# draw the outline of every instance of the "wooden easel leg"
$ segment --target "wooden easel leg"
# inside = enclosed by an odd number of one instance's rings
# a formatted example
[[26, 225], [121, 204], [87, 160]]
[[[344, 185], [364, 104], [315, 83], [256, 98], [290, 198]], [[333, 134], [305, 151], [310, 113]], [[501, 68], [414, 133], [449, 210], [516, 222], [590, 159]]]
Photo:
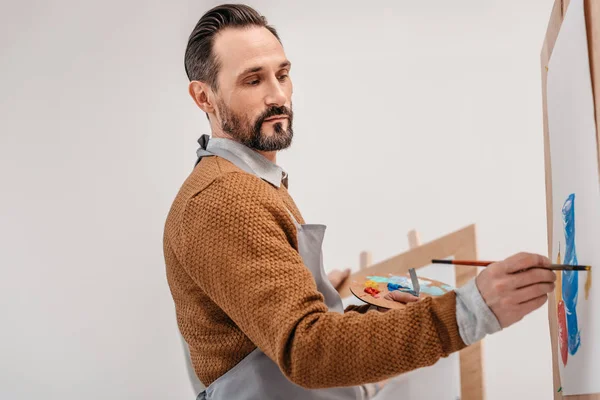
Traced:
[[[459, 353], [460, 376], [461, 390], [461, 400], [483, 400], [485, 396], [483, 378], [482, 351], [482, 341], [470, 346]], [[459, 268], [455, 268], [456, 276], [456, 286], [460, 287], [476, 276], [478, 271], [476, 267], [466, 267], [462, 266]], [[474, 260], [477, 258], [476, 249], [476, 245], [471, 246], [462, 246], [455, 256], [457, 258]], [[409, 246], [411, 250], [421, 245], [420, 237], [416, 230], [411, 230], [408, 234], [408, 238]], [[473, 228], [471, 232], [472, 238], [469, 242], [475, 244], [475, 229]]]
[[[483, 373], [483, 364], [482, 359], [483, 343], [481, 341], [463, 350], [459, 353], [460, 363], [461, 389], [461, 400], [483, 400], [485, 397], [485, 391]], [[455, 266], [456, 282], [457, 287], [463, 286], [470, 280], [477, 276], [478, 272], [477, 267], [457, 268]], [[477, 259], [476, 245], [472, 246], [462, 246], [455, 254], [455, 259], [469, 259], [473, 260]], [[471, 230], [472, 238], [469, 242], [476, 243], [475, 227]]]

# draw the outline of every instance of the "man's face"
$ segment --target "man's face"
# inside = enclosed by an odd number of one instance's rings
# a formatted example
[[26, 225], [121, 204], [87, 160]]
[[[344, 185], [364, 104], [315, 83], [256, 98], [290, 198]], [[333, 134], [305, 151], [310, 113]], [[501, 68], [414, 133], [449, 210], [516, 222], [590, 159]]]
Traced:
[[216, 110], [222, 130], [250, 148], [260, 151], [275, 151], [284, 149], [290, 146], [293, 136], [292, 121], [293, 117], [291, 97], [293, 89], [289, 74], [291, 66], [285, 55], [283, 48], [277, 38], [264, 27], [252, 27], [245, 29], [226, 29], [219, 33], [215, 39], [213, 50], [220, 65], [218, 76], [218, 89], [216, 93]]

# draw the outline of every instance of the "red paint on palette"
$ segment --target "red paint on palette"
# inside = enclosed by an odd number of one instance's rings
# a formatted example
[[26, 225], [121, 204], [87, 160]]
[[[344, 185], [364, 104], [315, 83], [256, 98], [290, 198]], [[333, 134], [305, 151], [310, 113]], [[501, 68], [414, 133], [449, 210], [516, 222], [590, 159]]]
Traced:
[[378, 293], [380, 293], [380, 291], [379, 290], [372, 287], [367, 287], [363, 290], [367, 293], [372, 295], [373, 297], [378, 298]]
[[558, 308], [557, 312], [558, 316], [558, 333], [559, 345], [562, 361], [564, 366], [566, 366], [568, 358], [568, 343], [566, 321], [566, 315], [564, 303], [561, 299], [558, 304]]

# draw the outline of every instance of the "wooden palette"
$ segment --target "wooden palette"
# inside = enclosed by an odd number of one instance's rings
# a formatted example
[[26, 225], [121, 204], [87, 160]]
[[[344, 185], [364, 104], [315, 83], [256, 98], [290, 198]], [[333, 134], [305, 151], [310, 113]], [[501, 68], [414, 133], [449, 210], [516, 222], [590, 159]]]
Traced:
[[[409, 275], [406, 275], [390, 275], [386, 277], [380, 276], [370, 276], [362, 280], [355, 280], [350, 283], [350, 290], [357, 298], [366, 303], [379, 307], [389, 309], [400, 309], [405, 307], [405, 304], [391, 300], [384, 299], [389, 292], [387, 285], [391, 278], [393, 282], [397, 282], [412, 289], [412, 286]], [[422, 277], [418, 277], [421, 288], [420, 298], [422, 298], [442, 295], [454, 289], [453, 287], [442, 282]], [[378, 290], [380, 290], [376, 297], [364, 291], [367, 280], [375, 280], [378, 284]]]

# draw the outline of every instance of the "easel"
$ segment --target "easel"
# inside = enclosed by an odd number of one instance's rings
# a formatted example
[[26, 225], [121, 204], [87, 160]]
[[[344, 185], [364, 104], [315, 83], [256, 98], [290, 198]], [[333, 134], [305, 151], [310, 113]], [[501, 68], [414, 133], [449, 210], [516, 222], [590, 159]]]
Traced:
[[[563, 20], [571, 0], [555, 0], [548, 26], [541, 54], [544, 131], [545, 175], [546, 186], [548, 251], [550, 258], [553, 244], [552, 231], [553, 223], [552, 184], [549, 135], [548, 128], [547, 101], [546, 97], [547, 67]], [[588, 40], [591, 75], [594, 95], [597, 132], [597, 138], [600, 138], [600, 0], [584, 0], [584, 8], [586, 16], [586, 25]], [[558, 363], [557, 342], [557, 322], [554, 292], [549, 297], [548, 309], [552, 351], [554, 394], [554, 399], [585, 400], [600, 400], [600, 394], [564, 396], [558, 391], [561, 386]]]
[[[344, 298], [352, 295], [349, 289], [349, 284], [352, 280], [363, 279], [369, 275], [404, 274], [411, 268], [418, 269], [431, 264], [433, 258], [441, 259], [453, 256], [458, 259], [477, 259], [475, 225], [470, 225], [460, 230], [428, 243], [421, 244], [418, 233], [413, 230], [408, 235], [410, 250], [376, 264], [372, 264], [372, 255], [368, 252], [361, 252], [360, 257], [360, 270], [349, 277], [339, 289], [340, 296]], [[481, 341], [459, 352], [461, 393], [461, 400], [484, 400], [484, 390], [482, 360], [482, 350]], [[477, 267], [455, 267], [456, 275], [456, 286], [461, 286], [477, 275]]]

